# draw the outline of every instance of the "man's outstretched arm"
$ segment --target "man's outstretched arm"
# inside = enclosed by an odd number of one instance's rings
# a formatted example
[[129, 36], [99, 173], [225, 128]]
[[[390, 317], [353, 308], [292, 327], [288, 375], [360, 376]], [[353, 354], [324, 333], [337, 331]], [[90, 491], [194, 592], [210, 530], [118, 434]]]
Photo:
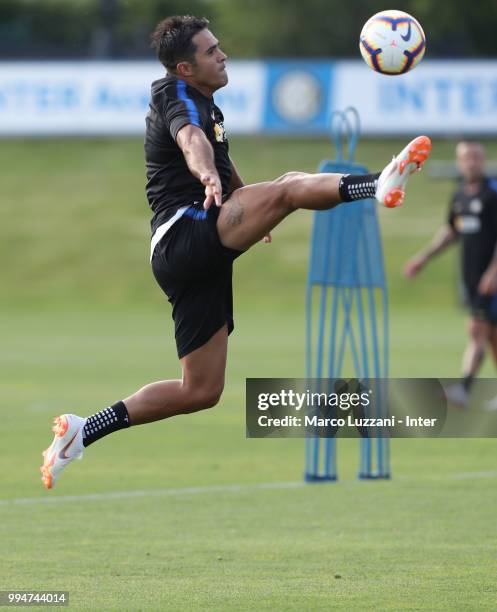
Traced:
[[205, 191], [206, 197], [204, 201], [204, 208], [208, 209], [213, 202], [220, 207], [222, 203], [222, 187], [218, 172], [215, 165], [213, 149], [203, 131], [197, 127], [189, 124], [180, 129], [176, 137], [176, 142], [181, 149], [191, 173], [205, 186]]
[[427, 263], [434, 256], [442, 252], [448, 247], [457, 241], [458, 237], [457, 233], [450, 224], [446, 224], [438, 230], [431, 241], [428, 246], [409, 260], [404, 267], [404, 275], [409, 278], [414, 277]]

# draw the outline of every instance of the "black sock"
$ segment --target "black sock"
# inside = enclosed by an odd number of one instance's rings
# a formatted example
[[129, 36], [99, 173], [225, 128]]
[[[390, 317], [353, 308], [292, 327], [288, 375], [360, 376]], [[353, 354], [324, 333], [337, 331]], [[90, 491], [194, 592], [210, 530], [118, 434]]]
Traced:
[[467, 376], [463, 376], [462, 383], [463, 386], [466, 391], [469, 391], [471, 386], [472, 386], [474, 380], [474, 376], [472, 375], [465, 375]]
[[111, 406], [87, 418], [83, 430], [83, 446], [86, 447], [101, 438], [116, 431], [130, 426], [129, 416], [125, 405], [121, 400]]
[[340, 180], [339, 187], [340, 196], [343, 202], [350, 202], [350, 201], [370, 198], [374, 198], [376, 193], [377, 183], [380, 173], [375, 174], [353, 175], [343, 175]]

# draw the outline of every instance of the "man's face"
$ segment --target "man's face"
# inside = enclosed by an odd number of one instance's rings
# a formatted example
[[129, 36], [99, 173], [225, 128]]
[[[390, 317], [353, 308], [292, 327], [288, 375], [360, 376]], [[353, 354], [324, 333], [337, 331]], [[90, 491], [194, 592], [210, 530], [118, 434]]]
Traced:
[[222, 51], [219, 46], [219, 42], [207, 28], [197, 33], [192, 40], [196, 47], [195, 57], [195, 63], [190, 65], [192, 73], [191, 76], [197, 83], [214, 91], [226, 85], [228, 80], [225, 64], [227, 57]]
[[485, 154], [482, 146], [478, 143], [468, 143], [462, 142], [457, 145], [456, 152], [456, 158], [458, 167], [460, 172], [466, 181], [477, 181], [484, 175], [485, 165]]

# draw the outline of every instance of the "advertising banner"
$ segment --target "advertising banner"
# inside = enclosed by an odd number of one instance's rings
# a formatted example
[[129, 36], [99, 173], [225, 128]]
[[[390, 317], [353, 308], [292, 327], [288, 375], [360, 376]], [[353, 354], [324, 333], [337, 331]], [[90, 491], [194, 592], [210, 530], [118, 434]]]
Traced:
[[[0, 63], [0, 135], [9, 136], [36, 135], [143, 135], [152, 81], [164, 77], [165, 71], [158, 62], [18, 62]], [[230, 67], [230, 85], [215, 95], [215, 101], [222, 107], [227, 128], [233, 132], [258, 132], [262, 127], [265, 70], [264, 64], [257, 62], [231, 62]]]
[[[229, 62], [229, 85], [215, 94], [214, 99], [223, 111], [228, 134], [260, 133], [298, 135], [321, 135], [329, 132], [331, 111], [353, 106], [359, 110], [363, 135], [398, 135], [425, 132], [431, 135], [497, 135], [497, 61], [425, 61], [410, 73], [395, 77], [380, 75], [369, 69], [362, 61], [296, 60], [272, 61], [234, 61]], [[157, 61], [85, 62], [0, 62], [0, 136], [83, 135], [143, 135], [151, 82], [163, 76], [164, 70]]]

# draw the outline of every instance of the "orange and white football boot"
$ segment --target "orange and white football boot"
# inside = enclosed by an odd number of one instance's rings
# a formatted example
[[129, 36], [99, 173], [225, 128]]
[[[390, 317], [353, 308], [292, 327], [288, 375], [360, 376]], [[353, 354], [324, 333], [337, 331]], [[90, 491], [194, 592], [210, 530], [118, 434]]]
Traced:
[[379, 177], [375, 197], [380, 203], [389, 208], [400, 206], [402, 204], [405, 194], [405, 186], [410, 175], [421, 168], [429, 156], [431, 151], [432, 145], [431, 140], [426, 136], [419, 136], [413, 140], [384, 168]]
[[84, 448], [83, 443], [83, 429], [86, 419], [72, 414], [64, 414], [54, 419], [54, 426], [51, 428], [55, 435], [52, 444], [42, 453], [43, 459], [43, 464], [40, 469], [44, 486], [48, 489], [53, 488], [60, 473], [72, 460], [82, 458]]

